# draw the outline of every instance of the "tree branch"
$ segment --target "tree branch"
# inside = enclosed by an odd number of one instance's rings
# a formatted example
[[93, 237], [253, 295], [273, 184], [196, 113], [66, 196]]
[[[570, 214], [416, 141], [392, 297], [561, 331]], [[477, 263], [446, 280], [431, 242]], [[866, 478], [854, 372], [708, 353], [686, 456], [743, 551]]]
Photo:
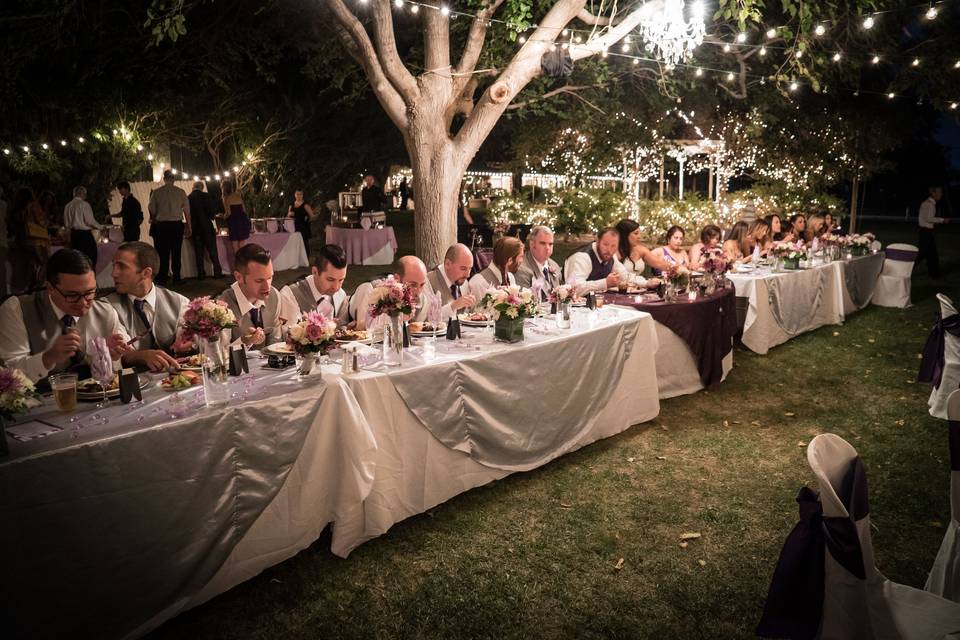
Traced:
[[610, 23], [610, 18], [599, 16], [595, 16], [585, 8], [577, 14], [576, 18], [587, 25], [596, 26], [608, 26]]
[[[424, 58], [426, 69], [450, 78], [450, 66], [451, 62], [450, 55], [449, 18], [436, 11], [425, 11], [423, 17], [424, 25], [423, 29], [424, 43]], [[387, 4], [390, 0], [381, 0]]]
[[505, 0], [490, 0], [487, 5], [480, 10], [473, 19], [459, 63], [455, 69], [455, 91], [460, 94], [468, 81], [469, 77], [474, 71], [482, 50], [490, 19]]
[[403, 63], [397, 51], [390, 0], [374, 0], [372, 5], [374, 17], [374, 35], [380, 60], [384, 73], [394, 87], [408, 105], [412, 104], [419, 95], [416, 80]]
[[522, 102], [512, 103], [507, 106], [505, 110], [515, 110], [524, 108], [535, 102], [548, 99], [561, 94], [568, 94], [576, 96], [577, 92], [587, 89], [602, 86], [600, 83], [596, 85], [565, 85], [554, 89], [537, 96], [531, 98]]

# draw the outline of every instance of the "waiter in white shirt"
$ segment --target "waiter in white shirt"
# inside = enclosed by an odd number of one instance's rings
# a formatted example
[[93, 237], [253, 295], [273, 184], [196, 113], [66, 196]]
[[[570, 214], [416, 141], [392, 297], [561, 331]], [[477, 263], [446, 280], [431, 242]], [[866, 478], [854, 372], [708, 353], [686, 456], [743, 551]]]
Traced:
[[929, 191], [929, 197], [920, 205], [918, 219], [918, 253], [916, 259], [917, 264], [923, 260], [927, 261], [928, 272], [931, 278], [940, 278], [938, 252], [934, 232], [934, 224], [943, 224], [949, 221], [936, 215], [937, 205], [943, 194], [941, 186], [930, 186]]
[[619, 233], [615, 227], [607, 227], [600, 231], [595, 242], [567, 257], [564, 268], [564, 279], [567, 284], [575, 284], [579, 292], [599, 292], [617, 288], [621, 281], [639, 287], [655, 287], [660, 283], [656, 278], [648, 280], [638, 274], [630, 274], [617, 257], [619, 241]]
[[82, 186], [76, 186], [73, 191], [73, 199], [64, 207], [64, 224], [70, 235], [70, 243], [72, 248], [86, 255], [96, 270], [98, 251], [97, 242], [93, 234], [93, 230], [101, 230], [102, 226], [95, 218], [91, 206], [86, 200], [87, 190]]

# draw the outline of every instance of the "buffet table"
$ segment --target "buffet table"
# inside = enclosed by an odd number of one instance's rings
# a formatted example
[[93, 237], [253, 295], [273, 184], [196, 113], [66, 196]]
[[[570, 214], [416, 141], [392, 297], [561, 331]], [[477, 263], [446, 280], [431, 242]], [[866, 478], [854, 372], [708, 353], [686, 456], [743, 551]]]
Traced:
[[737, 327], [734, 289], [727, 288], [691, 301], [684, 295], [674, 303], [666, 303], [661, 300], [645, 301], [643, 297], [616, 293], [607, 293], [606, 298], [610, 303], [629, 307], [649, 313], [655, 319], [659, 346], [656, 356], [656, 366], [659, 394], [661, 399], [694, 393], [704, 388], [714, 388], [722, 382], [733, 366], [733, 342]]
[[325, 241], [330, 244], [334, 244], [343, 248], [346, 254], [348, 264], [361, 265], [388, 265], [393, 263], [395, 253], [398, 247], [393, 227], [373, 228], [368, 229], [360, 228], [346, 228], [327, 225], [325, 233]]
[[11, 455], [0, 463], [0, 534], [6, 579], [0, 586], [0, 614], [8, 637], [136, 637], [311, 545], [327, 523], [363, 499], [371, 487], [376, 442], [350, 391], [338, 378], [304, 386], [292, 373], [261, 369], [254, 359], [251, 375], [233, 380], [231, 406], [211, 411], [198, 401], [202, 390], [197, 387], [174, 396], [153, 386], [145, 389], [143, 404], [113, 405], [102, 411], [110, 422], [94, 426], [93, 410], [82, 405], [75, 422], [54, 411], [49, 401], [30, 416], [64, 428], [57, 433], [23, 443], [9, 437]]
[[492, 330], [464, 328], [465, 337], [459, 344], [438, 339], [436, 360], [429, 364], [416, 357], [416, 348], [402, 368], [367, 370], [346, 379], [375, 435], [377, 446], [375, 479], [369, 495], [333, 525], [332, 552], [344, 557], [363, 542], [386, 532], [394, 523], [427, 510], [463, 492], [516, 472], [536, 468], [559, 456], [655, 417], [659, 412], [656, 365], [657, 337], [652, 317], [645, 313], [609, 307], [597, 312], [574, 308], [573, 329], [557, 330], [553, 318], [528, 321], [525, 342], [513, 346], [492, 342]]
[[728, 274], [736, 289], [736, 295], [746, 300], [747, 306], [743, 328], [742, 343], [757, 354], [766, 354], [770, 349], [796, 336], [828, 324], [842, 324], [846, 316], [868, 305], [885, 258], [881, 252], [845, 261], [837, 261], [807, 269], [773, 273], [768, 269], [761, 269], [748, 273]]

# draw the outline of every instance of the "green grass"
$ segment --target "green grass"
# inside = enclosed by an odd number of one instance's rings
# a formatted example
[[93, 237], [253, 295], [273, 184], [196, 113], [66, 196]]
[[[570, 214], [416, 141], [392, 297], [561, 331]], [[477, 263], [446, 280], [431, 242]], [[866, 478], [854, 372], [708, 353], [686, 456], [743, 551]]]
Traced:
[[[330, 555], [328, 539], [160, 628], [152, 637], [267, 638], [751, 638], [761, 610], [772, 571], [784, 538], [796, 520], [795, 494], [800, 486], [814, 482], [805, 460], [805, 445], [816, 433], [836, 432], [857, 447], [869, 474], [877, 562], [882, 572], [896, 581], [922, 587], [949, 518], [947, 443], [945, 425], [926, 414], [927, 386], [914, 383], [920, 350], [935, 312], [934, 291], [959, 297], [960, 248], [956, 235], [939, 238], [948, 278], [933, 284], [922, 267], [914, 278], [915, 307], [904, 311], [871, 307], [851, 317], [844, 326], [822, 328], [759, 356], [738, 347], [733, 370], [719, 390], [663, 401], [659, 418], [538, 468], [465, 493], [428, 512], [398, 524], [385, 535], [360, 547], [346, 561]], [[880, 229], [884, 242], [912, 238], [912, 228]], [[703, 537], [681, 548], [679, 535], [698, 531]]]

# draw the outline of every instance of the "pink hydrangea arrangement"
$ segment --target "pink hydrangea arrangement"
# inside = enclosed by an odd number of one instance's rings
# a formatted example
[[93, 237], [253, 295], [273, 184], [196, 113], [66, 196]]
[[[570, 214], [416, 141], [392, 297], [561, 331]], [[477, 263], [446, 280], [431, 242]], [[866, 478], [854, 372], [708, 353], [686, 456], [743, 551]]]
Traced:
[[722, 249], [718, 248], [706, 249], [702, 254], [700, 260], [700, 268], [703, 272], [718, 275], [726, 272], [731, 268]]
[[237, 327], [237, 320], [225, 301], [212, 299], [208, 296], [201, 296], [190, 301], [181, 322], [184, 338], [189, 340], [196, 336], [208, 339], [218, 336], [225, 329]]
[[312, 311], [305, 314], [300, 321], [289, 328], [286, 337], [286, 342], [300, 355], [308, 353], [323, 353], [331, 349], [335, 345], [334, 337], [337, 326], [335, 321], [316, 311]]
[[374, 283], [374, 288], [372, 293], [374, 302], [370, 306], [370, 316], [374, 318], [384, 315], [393, 316], [412, 314], [417, 301], [412, 292], [402, 283], [391, 276], [385, 279]]

